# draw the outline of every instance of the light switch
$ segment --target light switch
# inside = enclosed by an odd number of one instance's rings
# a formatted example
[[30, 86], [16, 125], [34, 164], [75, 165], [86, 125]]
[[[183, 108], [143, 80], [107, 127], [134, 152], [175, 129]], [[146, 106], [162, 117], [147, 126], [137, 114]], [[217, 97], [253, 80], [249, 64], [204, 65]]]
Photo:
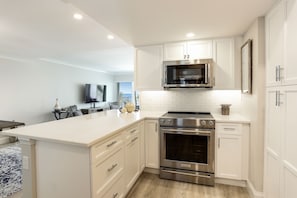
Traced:
[[28, 156], [24, 156], [23, 155], [22, 160], [23, 169], [28, 170], [29, 168], [29, 157]]

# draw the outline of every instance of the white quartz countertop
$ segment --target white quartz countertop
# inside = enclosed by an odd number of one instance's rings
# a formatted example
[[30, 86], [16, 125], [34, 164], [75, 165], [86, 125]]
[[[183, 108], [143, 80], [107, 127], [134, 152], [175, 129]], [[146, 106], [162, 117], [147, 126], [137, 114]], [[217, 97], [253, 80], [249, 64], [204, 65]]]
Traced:
[[43, 123], [27, 126], [5, 131], [2, 132], [4, 135], [15, 136], [22, 138], [45, 141], [57, 142], [77, 145], [86, 146], [88, 147], [104, 139], [113, 135], [119, 131], [141, 120], [150, 118], [154, 119], [158, 118], [166, 112], [149, 112], [143, 111], [128, 113], [121, 113], [117, 110], [110, 110], [108, 111], [100, 112], [81, 116]]
[[250, 120], [239, 114], [222, 115], [217, 113], [212, 113], [212, 114], [214, 118], [217, 123], [240, 123], [249, 124], [250, 122]]

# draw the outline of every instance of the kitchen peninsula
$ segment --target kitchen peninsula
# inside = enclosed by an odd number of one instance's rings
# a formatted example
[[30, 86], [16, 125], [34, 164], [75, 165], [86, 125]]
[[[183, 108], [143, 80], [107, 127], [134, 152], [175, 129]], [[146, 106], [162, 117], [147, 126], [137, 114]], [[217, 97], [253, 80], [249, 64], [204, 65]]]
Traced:
[[56, 197], [70, 197], [74, 198], [89, 197], [104, 197], [117, 196], [122, 197], [127, 193], [143, 170], [145, 166], [144, 151], [144, 120], [152, 120], [154, 124], [152, 129], [158, 130], [157, 120], [156, 119], [166, 112], [137, 112], [120, 114], [117, 110], [111, 110], [102, 112], [66, 119], [33, 125], [3, 132], [5, 135], [16, 136], [20, 139], [20, 144], [22, 148], [23, 161], [24, 189], [23, 191], [24, 197], [30, 197], [34, 198], [39, 197], [45, 198]]

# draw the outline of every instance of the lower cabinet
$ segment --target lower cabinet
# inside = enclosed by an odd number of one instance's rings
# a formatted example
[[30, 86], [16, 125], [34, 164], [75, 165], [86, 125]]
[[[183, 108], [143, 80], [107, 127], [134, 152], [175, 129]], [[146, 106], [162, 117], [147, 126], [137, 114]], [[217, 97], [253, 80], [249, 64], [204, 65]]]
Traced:
[[249, 130], [249, 125], [244, 124], [230, 123], [217, 123], [216, 126], [216, 169], [215, 173], [217, 178], [231, 179], [238, 180], [246, 180], [248, 175], [248, 160]]
[[139, 129], [138, 125], [126, 131], [125, 146], [125, 169], [124, 173], [125, 177], [125, 183], [126, 191], [128, 192], [129, 190], [133, 185], [137, 179], [139, 175], [140, 171], [140, 142]]
[[146, 149], [145, 147], [146, 161], [146, 167], [150, 168], [159, 169], [159, 160], [160, 162], [159, 155], [159, 129], [158, 120], [154, 119], [148, 119], [150, 120], [145, 120], [145, 141]]

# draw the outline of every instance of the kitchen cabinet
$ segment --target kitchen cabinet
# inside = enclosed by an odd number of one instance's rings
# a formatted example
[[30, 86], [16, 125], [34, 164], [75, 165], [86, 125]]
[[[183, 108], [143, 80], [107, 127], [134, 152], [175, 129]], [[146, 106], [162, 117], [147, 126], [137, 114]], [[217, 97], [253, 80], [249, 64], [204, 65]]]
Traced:
[[229, 179], [240, 180], [246, 180], [248, 173], [248, 163], [249, 127], [247, 124], [229, 123], [217, 123], [216, 126], [216, 165], [216, 169], [215, 173], [217, 178]]
[[241, 75], [237, 71], [235, 67], [235, 39], [233, 38], [227, 38], [223, 39], [217, 39], [213, 40], [213, 52], [214, 68], [215, 84], [214, 89], [240, 89], [240, 78], [236, 78], [236, 75]]
[[139, 125], [139, 129], [140, 143], [140, 172], [142, 172], [144, 170], [145, 166], [145, 130], [144, 121], [141, 121]]
[[127, 130], [125, 136], [125, 145], [126, 143], [125, 150], [125, 182], [126, 192], [128, 192], [130, 188], [132, 188], [133, 185], [137, 179], [140, 173], [140, 137], [138, 124], [132, 128]]
[[281, 74], [284, 67], [284, 33], [285, 11], [285, 5], [282, 1], [278, 6], [273, 9], [266, 17], [266, 50], [267, 59], [266, 66], [266, 82], [267, 86], [273, 86], [281, 84], [282, 78]]
[[150, 168], [159, 169], [159, 127], [158, 120], [150, 119], [146, 120], [145, 121], [145, 127], [146, 153], [146, 167]]
[[199, 59], [203, 59], [212, 58], [212, 40], [199, 40], [195, 41], [181, 42], [172, 43], [168, 43], [164, 44], [164, 60], [167, 61], [178, 60]]
[[136, 49], [136, 56], [134, 78], [135, 86], [135, 90], [143, 91], [148, 90], [163, 90], [162, 79], [162, 75], [163, 53], [163, 46], [161, 45], [156, 45], [152, 46], [148, 46], [140, 47]]
[[266, 72], [267, 79], [266, 86], [266, 122], [265, 141], [264, 188], [264, 193], [265, 197], [285, 197], [283, 198], [295, 197], [297, 193], [297, 161], [295, 152], [297, 149], [297, 136], [295, 132], [297, 126], [295, 117], [297, 112], [297, 70], [296, 68], [297, 58], [294, 53], [297, 49], [297, 45], [294, 45], [296, 32], [297, 10], [296, 0], [287, 0], [279, 2], [269, 13], [266, 18], [267, 45], [266, 49], [268, 68]]

